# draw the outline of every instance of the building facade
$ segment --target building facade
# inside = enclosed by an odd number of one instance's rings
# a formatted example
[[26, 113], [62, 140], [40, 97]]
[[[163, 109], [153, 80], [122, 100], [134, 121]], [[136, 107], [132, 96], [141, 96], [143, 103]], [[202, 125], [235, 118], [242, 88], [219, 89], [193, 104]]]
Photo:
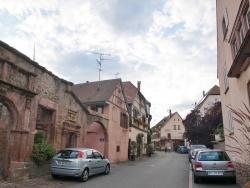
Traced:
[[[138, 142], [139, 140], [137, 151], [137, 155], [139, 156], [144, 155], [146, 154], [147, 136], [149, 128], [151, 118], [149, 110], [150, 108], [150, 104], [146, 99], [141, 92], [140, 87], [141, 89], [141, 83], [139, 80], [137, 83], [137, 87], [135, 87], [132, 83], [128, 81], [129, 82], [123, 82], [125, 92], [131, 116], [130, 118], [130, 122], [129, 141], [129, 146], [131, 141], [134, 141]], [[128, 153], [128, 156], [130, 156], [130, 153]]]
[[34, 135], [39, 131], [43, 131], [46, 136], [46, 140], [58, 150], [65, 147], [80, 147], [84, 145], [86, 137], [85, 130], [87, 124], [88, 110], [82, 105], [80, 101], [71, 90], [73, 83], [67, 81], [59, 78], [43, 67], [15, 49], [0, 40], [0, 171], [1, 177], [8, 178], [28, 178], [30, 175], [29, 170], [33, 163], [31, 156], [33, 150], [34, 140]]
[[195, 106], [196, 109], [200, 111], [201, 115], [201, 117], [205, 117], [204, 116], [209, 109], [217, 102], [219, 102], [221, 101], [220, 94], [220, 88], [216, 85], [215, 85], [207, 92], [203, 91], [203, 94], [202, 98], [199, 103]]
[[176, 151], [178, 146], [184, 146], [185, 142], [183, 137], [184, 131], [185, 133], [185, 128], [182, 122], [183, 120], [180, 115], [176, 112], [172, 114], [170, 109], [170, 113], [169, 116], [165, 117], [159, 122], [154, 126], [151, 128], [152, 134], [152, 141], [154, 144], [155, 149], [160, 150], [165, 150], [165, 147], [173, 151]]
[[91, 120], [92, 123], [87, 127], [86, 132], [86, 147], [97, 149], [103, 153], [112, 163], [123, 161], [126, 161], [128, 158], [128, 149], [129, 127], [129, 113], [125, 94], [123, 86], [121, 79], [113, 79], [111, 80], [106, 80], [94, 82], [88, 82], [74, 85], [72, 88], [73, 92], [77, 95], [81, 102], [88, 110], [91, 113], [94, 120]]
[[232, 1], [224, 0], [216, 0], [216, 7], [217, 31], [217, 50], [218, 54], [217, 61], [217, 71], [219, 80], [221, 97], [223, 118], [225, 141], [225, 149], [229, 154], [233, 160], [237, 168], [238, 178], [245, 180], [250, 178], [250, 147], [249, 143], [250, 135], [249, 121], [244, 123], [246, 123], [246, 127], [242, 126], [243, 125], [234, 119], [238, 117], [234, 115], [234, 110], [250, 115], [248, 110], [250, 102], [250, 69], [249, 65], [250, 61], [250, 17], [249, 0], [236, 0]]

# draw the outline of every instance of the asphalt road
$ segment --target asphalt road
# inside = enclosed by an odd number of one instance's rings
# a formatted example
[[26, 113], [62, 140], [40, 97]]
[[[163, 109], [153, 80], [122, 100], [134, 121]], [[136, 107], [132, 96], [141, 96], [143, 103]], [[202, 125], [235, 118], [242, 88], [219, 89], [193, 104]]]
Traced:
[[26, 180], [18, 182], [6, 182], [0, 181], [0, 187], [17, 188], [31, 188], [35, 187], [48, 188], [95, 188], [242, 188], [238, 185], [234, 185], [227, 182], [221, 181], [204, 181], [198, 184], [193, 184], [192, 173], [190, 169], [190, 165], [187, 154], [180, 154], [173, 152], [169, 153], [161, 152], [157, 152], [151, 157], [144, 157], [138, 160], [134, 161], [130, 161], [118, 164], [111, 164], [111, 173], [108, 175], [97, 175], [89, 178], [88, 182], [78, 182], [76, 178], [63, 177], [63, 178], [56, 180], [52, 179], [50, 175], [38, 178]]
[[111, 172], [108, 176], [102, 175], [95, 176], [91, 178], [85, 183], [74, 182], [69, 186], [64, 187], [78, 188], [83, 187], [106, 188], [169, 188], [188, 188], [189, 174], [189, 164], [188, 159], [186, 154], [178, 154], [174, 152], [170, 153], [161, 152], [157, 152], [151, 157], [145, 157], [139, 160], [118, 164], [112, 166]]

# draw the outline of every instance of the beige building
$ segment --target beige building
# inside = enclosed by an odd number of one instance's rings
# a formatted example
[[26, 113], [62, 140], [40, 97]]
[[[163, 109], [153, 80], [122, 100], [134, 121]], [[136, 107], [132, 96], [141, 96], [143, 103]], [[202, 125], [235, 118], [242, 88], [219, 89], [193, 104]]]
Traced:
[[[250, 95], [250, 69], [249, 65], [250, 61], [250, 17], [249, 0], [216, 0], [217, 24], [217, 48], [218, 52], [217, 63], [217, 71], [219, 80], [221, 97], [223, 117], [225, 140], [225, 148], [228, 153], [235, 163], [235, 165], [238, 169], [238, 178], [245, 178], [244, 181], [250, 176], [250, 154], [249, 152], [250, 148], [249, 141], [250, 135], [249, 128], [242, 129], [244, 127], [234, 120], [235, 115], [232, 110], [241, 110], [249, 115], [249, 114], [244, 105], [249, 109]], [[246, 125], [249, 127], [249, 120]]]
[[159, 122], [151, 129], [152, 133], [152, 142], [154, 143], [155, 149], [160, 150], [164, 150], [166, 146], [170, 150], [174, 151], [176, 150], [178, 146], [182, 146], [185, 145], [183, 135], [185, 131], [185, 128], [182, 122], [183, 120], [180, 115], [176, 112], [172, 114], [170, 109], [170, 113], [169, 116], [165, 117]]
[[139, 146], [137, 150], [137, 155], [140, 156], [146, 154], [147, 134], [149, 128], [149, 124], [151, 119], [151, 116], [149, 111], [150, 107], [150, 104], [143, 95], [140, 90], [141, 86], [141, 82], [139, 80], [137, 83], [137, 87], [136, 87], [129, 81], [125, 82], [123, 82], [123, 84], [127, 100], [129, 110], [130, 110], [131, 115], [129, 137], [129, 143], [132, 141], [139, 141], [139, 136], [141, 139], [141, 143], [137, 143]]
[[215, 85], [206, 93], [207, 92], [203, 91], [203, 96], [199, 103], [195, 106], [195, 110], [196, 109], [200, 111], [202, 117], [204, 117], [207, 111], [212, 107], [213, 107], [216, 102], [220, 102], [221, 101], [220, 96], [220, 88], [216, 85]]

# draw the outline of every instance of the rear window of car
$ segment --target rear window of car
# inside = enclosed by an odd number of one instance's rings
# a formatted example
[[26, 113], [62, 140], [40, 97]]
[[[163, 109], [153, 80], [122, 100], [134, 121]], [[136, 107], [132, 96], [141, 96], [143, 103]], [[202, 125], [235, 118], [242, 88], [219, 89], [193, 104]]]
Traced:
[[230, 161], [230, 159], [226, 153], [227, 152], [219, 151], [211, 151], [209, 152], [200, 152], [198, 159], [200, 161]]
[[62, 150], [55, 156], [59, 158], [64, 158], [73, 159], [77, 158], [78, 155], [80, 151], [70, 150]]

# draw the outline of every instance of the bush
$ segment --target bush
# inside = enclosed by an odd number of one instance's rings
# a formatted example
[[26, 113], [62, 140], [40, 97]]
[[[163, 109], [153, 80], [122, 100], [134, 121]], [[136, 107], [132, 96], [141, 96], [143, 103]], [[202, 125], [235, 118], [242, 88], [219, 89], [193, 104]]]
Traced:
[[52, 158], [55, 154], [56, 153], [56, 149], [50, 144], [49, 144], [45, 141], [44, 141], [41, 143], [34, 144], [34, 149], [32, 153], [32, 157], [34, 161], [37, 165], [39, 165], [43, 163], [47, 160]]
[[50, 144], [45, 140], [44, 139], [44, 134], [43, 132], [39, 132], [35, 135], [34, 144], [34, 148], [32, 153], [31, 156], [36, 164], [39, 165], [43, 164], [46, 160], [51, 159], [56, 153], [56, 149]]

